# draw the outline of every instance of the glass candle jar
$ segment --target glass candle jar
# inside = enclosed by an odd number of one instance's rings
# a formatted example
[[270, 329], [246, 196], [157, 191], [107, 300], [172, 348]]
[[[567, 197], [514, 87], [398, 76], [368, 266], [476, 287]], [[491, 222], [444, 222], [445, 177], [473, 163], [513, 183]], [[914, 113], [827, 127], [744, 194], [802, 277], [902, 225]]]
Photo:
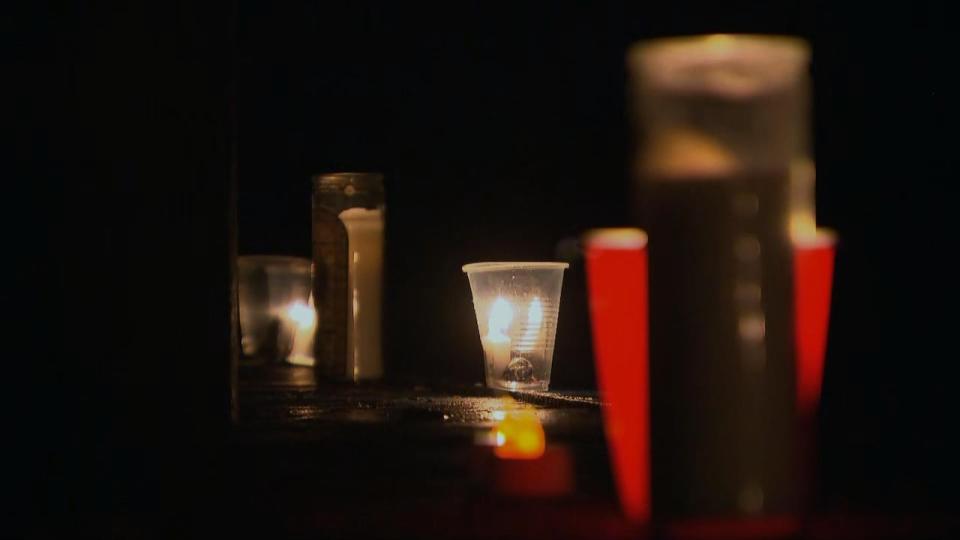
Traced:
[[320, 321], [316, 344], [317, 367], [320, 374], [330, 378], [355, 381], [380, 379], [384, 371], [381, 344], [381, 318], [385, 199], [382, 175], [375, 173], [332, 173], [314, 177], [312, 206], [313, 220], [312, 238], [315, 269], [314, 290]]

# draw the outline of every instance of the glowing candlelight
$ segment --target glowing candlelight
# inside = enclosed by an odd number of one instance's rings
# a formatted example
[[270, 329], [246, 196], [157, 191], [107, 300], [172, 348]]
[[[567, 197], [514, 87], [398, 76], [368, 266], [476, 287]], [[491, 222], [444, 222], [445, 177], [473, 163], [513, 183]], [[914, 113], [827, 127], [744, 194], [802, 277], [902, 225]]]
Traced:
[[313, 354], [313, 343], [317, 322], [312, 294], [307, 303], [298, 300], [289, 305], [285, 313], [286, 318], [293, 327], [293, 341], [288, 363], [307, 366], [313, 366], [315, 362]]
[[531, 410], [522, 409], [506, 412], [493, 429], [495, 440], [494, 454], [500, 459], [536, 459], [541, 457], [545, 450], [545, 434], [541, 423], [535, 412]]
[[491, 306], [488, 322], [487, 335], [482, 338], [482, 344], [487, 364], [492, 365], [495, 372], [502, 372], [510, 362], [511, 340], [507, 334], [507, 330], [512, 322], [514, 316], [511, 304], [501, 296], [498, 296]]
[[253, 255], [237, 257], [238, 275], [237, 279], [238, 311], [241, 333], [242, 361], [249, 365], [268, 363], [291, 362], [303, 365], [313, 365], [313, 338], [317, 324], [317, 317], [310, 294], [312, 273], [310, 261], [299, 257]]

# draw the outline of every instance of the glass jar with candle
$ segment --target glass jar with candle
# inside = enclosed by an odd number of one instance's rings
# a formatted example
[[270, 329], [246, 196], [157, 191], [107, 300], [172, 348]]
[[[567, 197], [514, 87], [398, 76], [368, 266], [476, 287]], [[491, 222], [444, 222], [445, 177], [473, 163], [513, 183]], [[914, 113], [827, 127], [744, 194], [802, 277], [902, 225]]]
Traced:
[[381, 317], [385, 198], [382, 174], [375, 173], [332, 173], [315, 176], [313, 180], [313, 221], [314, 295], [320, 317], [316, 343], [317, 370], [320, 374], [329, 378], [354, 381], [381, 379], [384, 371], [381, 347]]

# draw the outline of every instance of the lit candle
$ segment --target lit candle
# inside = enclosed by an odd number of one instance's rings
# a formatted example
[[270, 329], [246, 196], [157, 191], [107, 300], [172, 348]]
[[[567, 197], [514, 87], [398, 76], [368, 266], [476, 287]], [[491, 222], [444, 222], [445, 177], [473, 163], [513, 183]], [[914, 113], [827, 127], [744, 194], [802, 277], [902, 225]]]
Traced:
[[315, 362], [313, 354], [313, 343], [317, 322], [312, 295], [307, 304], [299, 300], [292, 303], [287, 309], [285, 315], [293, 330], [293, 342], [288, 362], [296, 365], [313, 366]]
[[491, 306], [488, 322], [487, 335], [482, 338], [482, 342], [487, 368], [499, 376], [505, 370], [511, 359], [511, 340], [506, 332], [513, 319], [513, 309], [510, 303], [502, 297], [498, 296]]

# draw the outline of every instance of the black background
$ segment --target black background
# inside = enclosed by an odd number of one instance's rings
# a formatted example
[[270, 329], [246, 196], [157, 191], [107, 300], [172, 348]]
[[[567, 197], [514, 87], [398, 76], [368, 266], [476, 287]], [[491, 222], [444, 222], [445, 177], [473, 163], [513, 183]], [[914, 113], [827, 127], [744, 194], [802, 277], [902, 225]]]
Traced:
[[[28, 172], [17, 188], [39, 186], [38, 212], [7, 212], [4, 224], [23, 258], [17, 272], [42, 282], [39, 292], [23, 287], [6, 297], [24, 308], [23, 321], [45, 320], [36, 297], [60, 306], [61, 340], [37, 324], [25, 324], [26, 358], [49, 358], [12, 379], [26, 463], [19, 499], [44, 512], [90, 515], [171, 499], [170, 492], [198, 483], [193, 473], [167, 474], [189, 460], [195, 467], [217, 451], [213, 435], [227, 413], [224, 364], [202, 359], [227, 357], [230, 254], [232, 250], [231, 178], [236, 177], [239, 251], [309, 254], [309, 175], [327, 170], [379, 170], [388, 181], [387, 335], [391, 378], [473, 383], [481, 376], [476, 328], [461, 264], [473, 261], [571, 257], [573, 265], [566, 279], [557, 341], [555, 384], [568, 389], [593, 384], [582, 272], [575, 255], [557, 245], [591, 227], [630, 223], [624, 56], [627, 45], [645, 37], [718, 31], [800, 34], [812, 42], [819, 223], [836, 228], [841, 238], [821, 421], [822, 500], [829, 508], [891, 512], [947, 511], [957, 503], [956, 430], [953, 259], [954, 118], [950, 109], [948, 19], [944, 2], [912, 2], [891, 8], [761, 2], [602, 2], [570, 4], [454, 2], [415, 6], [397, 2], [214, 2], [201, 6], [185, 3], [148, 7], [47, 7], [28, 14], [11, 34], [18, 66], [16, 115], [29, 114], [13, 148]], [[51, 266], [34, 262], [38, 244], [50, 245]]]

